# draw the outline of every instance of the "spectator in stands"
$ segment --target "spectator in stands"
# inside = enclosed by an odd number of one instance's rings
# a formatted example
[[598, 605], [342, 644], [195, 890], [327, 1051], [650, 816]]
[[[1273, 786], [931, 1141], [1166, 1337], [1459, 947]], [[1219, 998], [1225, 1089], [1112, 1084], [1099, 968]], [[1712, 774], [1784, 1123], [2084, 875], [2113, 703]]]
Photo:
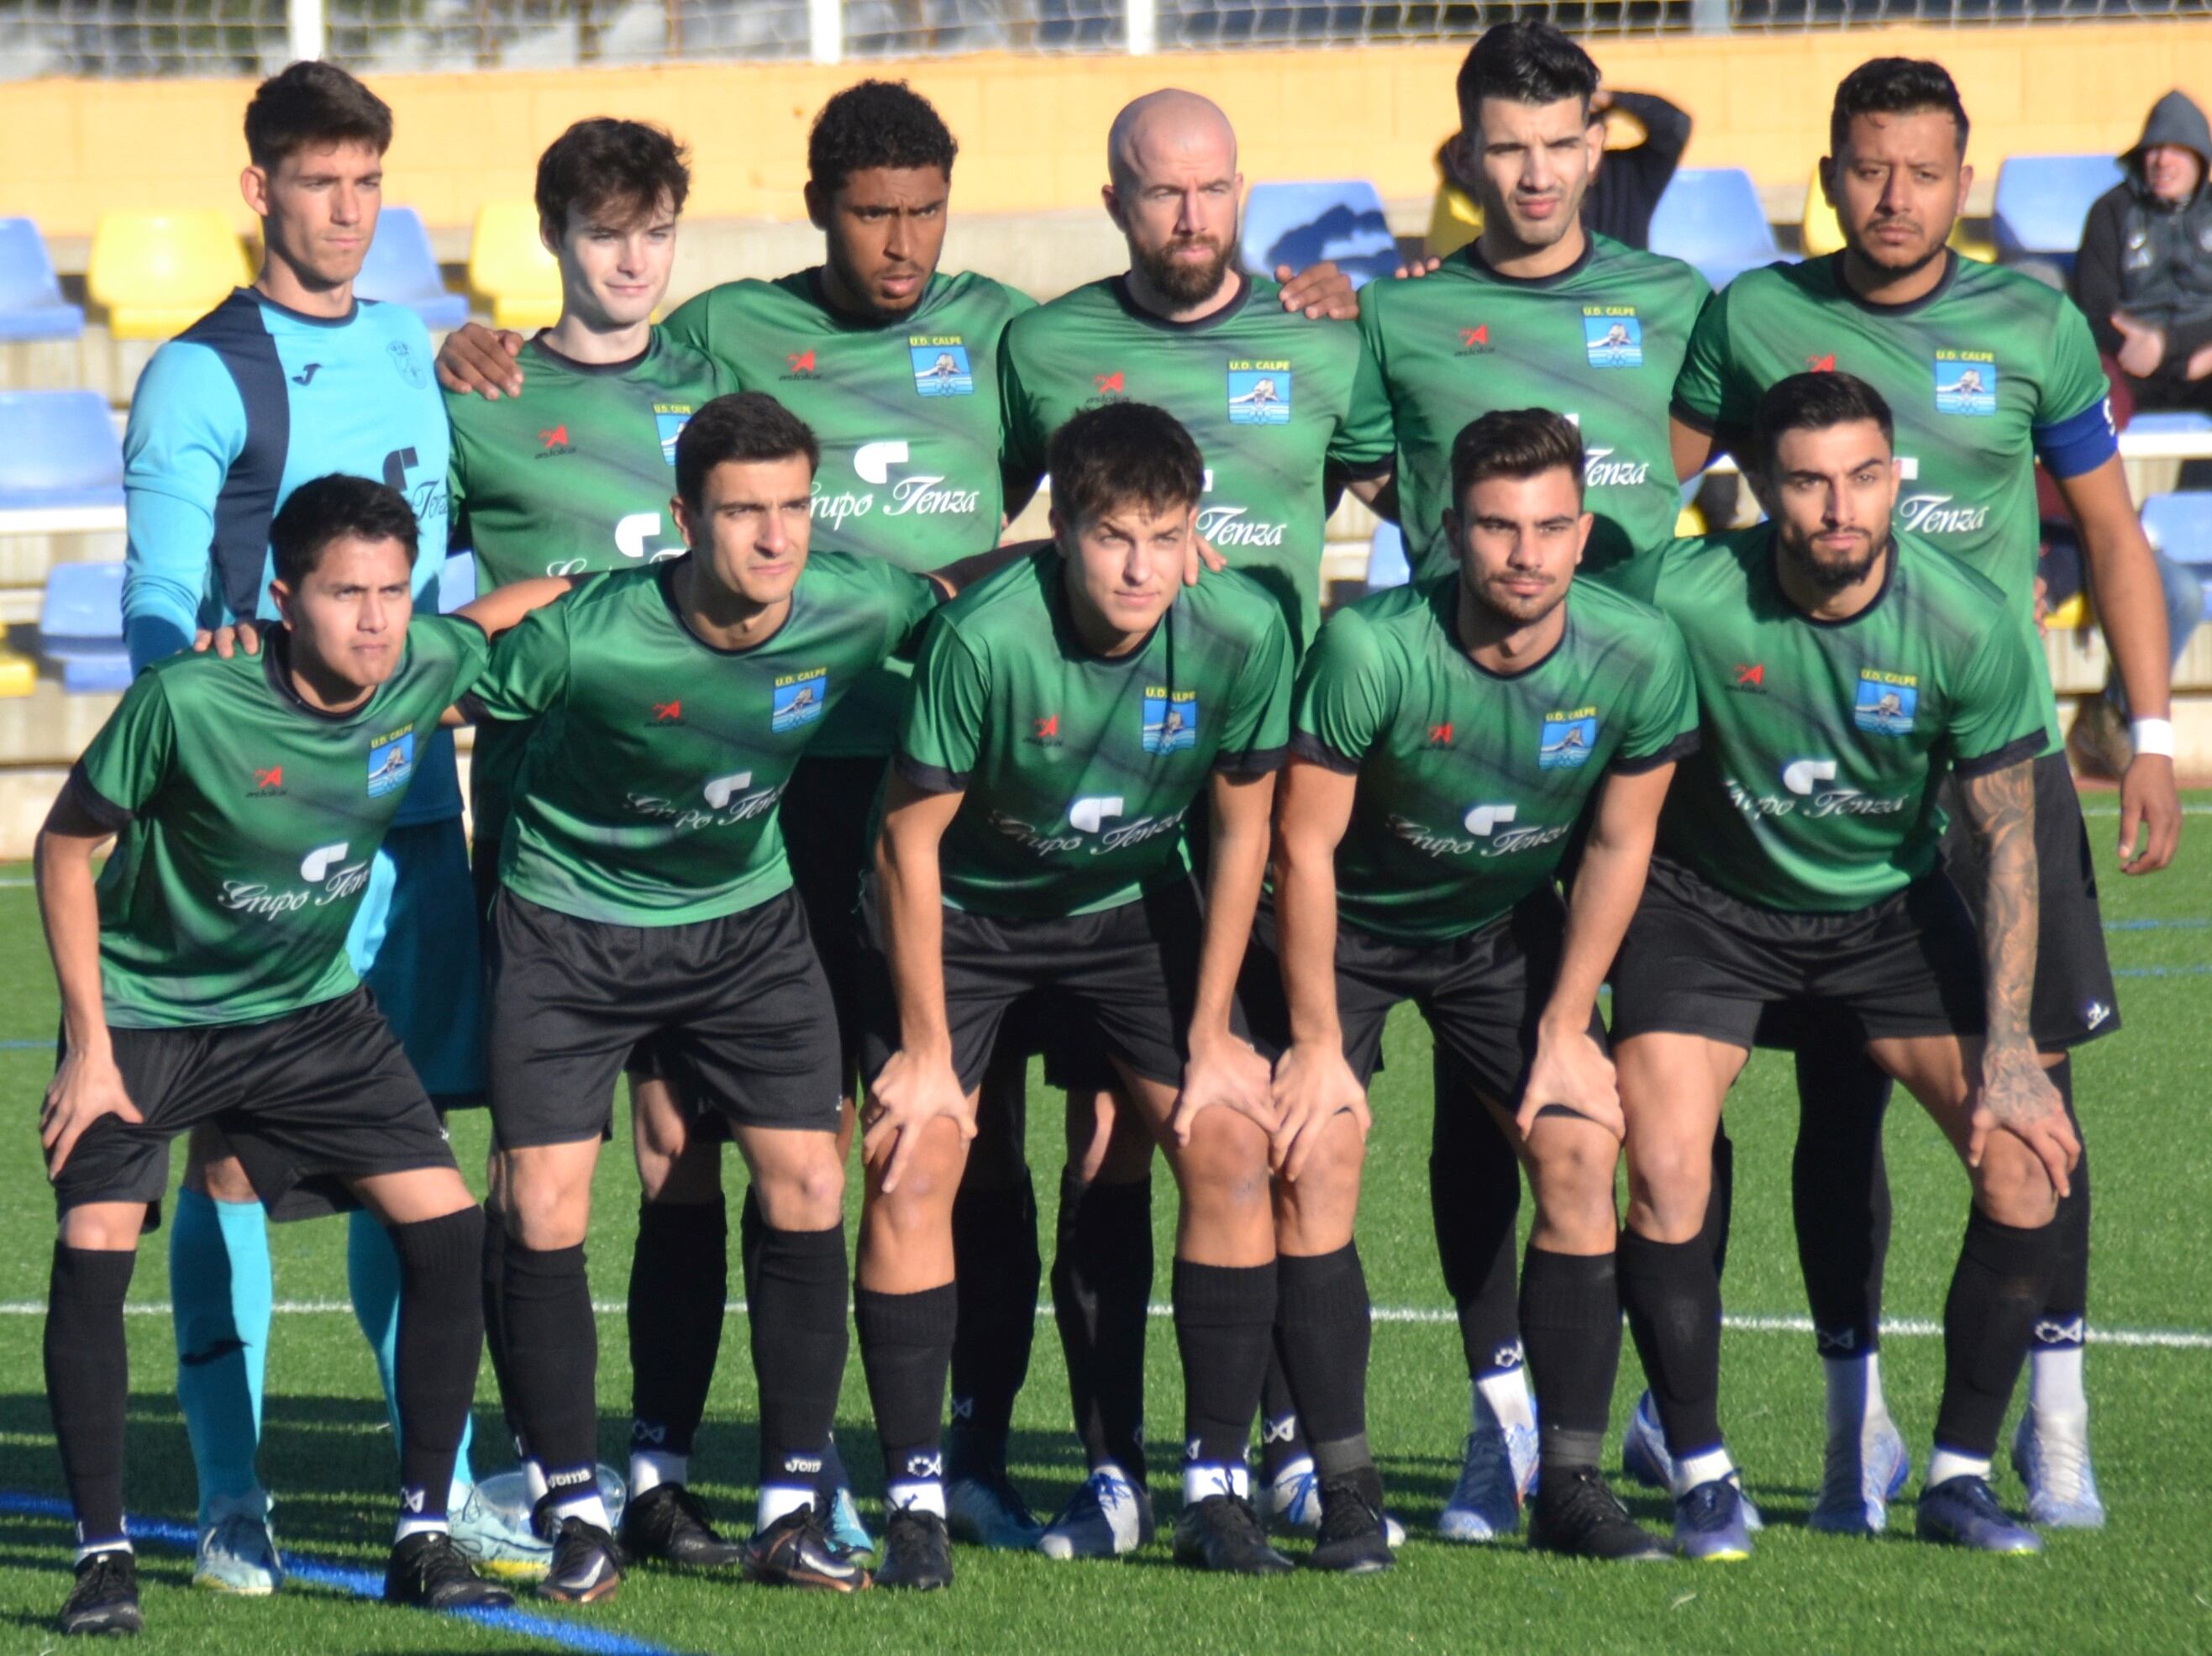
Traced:
[[2212, 162], [2212, 128], [2202, 109], [2179, 90], [2154, 104], [2138, 143], [2120, 158], [2128, 177], [2096, 201], [2087, 216], [2074, 274], [2074, 298], [2090, 320], [2100, 350], [2117, 359], [2142, 407], [2212, 409], [2212, 189], [2206, 188], [2208, 162]]

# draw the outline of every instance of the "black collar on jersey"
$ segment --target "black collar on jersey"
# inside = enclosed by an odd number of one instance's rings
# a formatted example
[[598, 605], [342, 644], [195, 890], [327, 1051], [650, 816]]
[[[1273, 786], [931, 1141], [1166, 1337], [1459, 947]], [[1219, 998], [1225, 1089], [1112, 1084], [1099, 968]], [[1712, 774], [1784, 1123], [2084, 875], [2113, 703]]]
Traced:
[[1800, 607], [1790, 599], [1778, 573], [1778, 535], [1770, 523], [1765, 553], [1767, 566], [1778, 594], [1790, 614], [1813, 626], [1836, 630], [1852, 625], [1875, 612], [1881, 606], [1895, 581], [1900, 549], [1893, 527], [1890, 532], [1881, 582], [1875, 596], [1861, 609], [1850, 616], [1832, 618], [1815, 616]]
[[356, 297], [349, 298], [349, 308], [344, 315], [337, 317], [312, 314], [285, 305], [252, 286], [234, 289], [234, 298], [271, 309], [288, 318], [310, 326], [335, 329], [348, 326], [356, 320], [365, 301]]
[[912, 308], [894, 315], [876, 315], [848, 311], [836, 305], [829, 295], [823, 279], [823, 266], [815, 265], [801, 272], [809, 297], [823, 315], [838, 326], [855, 332], [869, 332], [909, 326], [920, 317], [934, 298], [940, 278], [934, 269], [926, 277], [920, 296]]
[[1232, 266], [1228, 274], [1237, 284], [1239, 291], [1227, 304], [1203, 317], [1181, 321], [1158, 315], [1138, 304], [1128, 291], [1126, 274], [1114, 277], [1109, 280], [1109, 290], [1122, 310], [1129, 318], [1171, 333], [1200, 332], [1225, 324], [1242, 312], [1252, 297], [1255, 284], [1246, 274]]
[[598, 376], [617, 376], [630, 372], [653, 356], [659, 347], [660, 337], [657, 325], [648, 333], [647, 344], [642, 350], [626, 358], [607, 362], [584, 362], [567, 355], [546, 343], [545, 334], [550, 330], [542, 330], [530, 339], [530, 346], [553, 363], [577, 374]]
[[373, 687], [362, 701], [348, 709], [337, 710], [316, 707], [302, 698], [292, 681], [289, 662], [289, 628], [282, 622], [263, 627], [261, 653], [266, 679], [279, 698], [294, 709], [311, 718], [332, 725], [356, 720], [374, 699], [378, 687]]
[[[1441, 625], [1458, 656], [1479, 673], [1496, 682], [1511, 682], [1522, 679], [1543, 668], [1564, 646], [1573, 621], [1570, 606], [1559, 638], [1540, 657], [1520, 668], [1507, 673], [1492, 669], [1475, 660], [1457, 631], [1457, 605], [1464, 577], [1456, 575], [1439, 581], [1434, 602], [1438, 606]], [[1561, 605], [1571, 606], [1572, 582]]]
[[[720, 647], [702, 637], [687, 621], [673, 588], [676, 569], [697, 554], [688, 551], [678, 557], [660, 560], [654, 567], [656, 585], [670, 616], [687, 638], [714, 654], [727, 658], [741, 658], [760, 651], [778, 638], [797, 615], [802, 596], [795, 581], [784, 620], [770, 634], [750, 645], [737, 647]], [[805, 574], [802, 566], [800, 578]]]
[[1959, 254], [1948, 246], [1943, 250], [1945, 266], [1936, 283], [1929, 292], [1914, 300], [1891, 304], [1880, 303], [1863, 297], [1850, 284], [1844, 275], [1846, 252], [1842, 249], [1829, 256], [1829, 277], [1838, 292], [1850, 304], [1869, 315], [1894, 318], [1910, 315], [1936, 302], [1947, 293], [1959, 271]]
[[1489, 265], [1480, 251], [1479, 239], [1468, 242], [1462, 251], [1472, 273], [1506, 285], [1536, 289], [1565, 283], [1583, 272], [1594, 259], [1597, 252], [1595, 237], [1585, 228], [1583, 250], [1568, 266], [1546, 276], [1516, 277], [1499, 271]]

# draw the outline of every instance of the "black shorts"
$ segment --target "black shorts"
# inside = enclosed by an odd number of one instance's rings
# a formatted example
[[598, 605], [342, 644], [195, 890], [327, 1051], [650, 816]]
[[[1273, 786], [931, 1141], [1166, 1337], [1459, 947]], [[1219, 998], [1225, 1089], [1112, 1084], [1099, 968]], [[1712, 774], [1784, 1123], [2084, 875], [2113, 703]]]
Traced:
[[[998, 919], [948, 908], [943, 910], [943, 973], [955, 1071], [963, 1088], [975, 1090], [987, 1070], [1009, 1009], [1033, 989], [1056, 990], [1067, 1019], [1094, 1033], [1103, 1050], [1135, 1073], [1172, 1087], [1180, 1084], [1194, 998], [1203, 927], [1196, 890], [1187, 881], [1135, 902], [1084, 916], [1039, 920]], [[861, 963], [865, 1026], [862, 1047], [862, 1074], [872, 1080], [901, 1044], [898, 1014], [872, 886], [860, 904], [866, 941]]]
[[859, 961], [861, 947], [855, 916], [863, 878], [872, 861], [870, 829], [889, 761], [873, 757], [804, 757], [795, 764], [780, 803], [781, 824], [794, 886], [802, 899], [834, 1008], [842, 1088], [849, 1089], [859, 1059], [862, 1025]]
[[[1438, 1048], [1449, 1053], [1480, 1095], [1510, 1110], [1518, 1105], [1535, 1052], [1538, 1021], [1555, 982], [1564, 941], [1565, 910], [1556, 893], [1547, 889], [1526, 899], [1510, 914], [1476, 931], [1439, 944], [1393, 942], [1340, 921], [1335, 953], [1336, 993], [1346, 1060], [1364, 1087], [1377, 1067], [1387, 1016], [1400, 1002], [1412, 1000], [1429, 1025]], [[1290, 1019], [1279, 965], [1277, 920], [1271, 904], [1263, 902], [1238, 989], [1259, 1050], [1273, 1061], [1289, 1046]], [[1594, 1010], [1589, 1033], [1604, 1046], [1605, 1026]]]
[[490, 1025], [488, 1041], [494, 1133], [504, 1148], [563, 1143], [602, 1137], [611, 1117], [614, 1081], [641, 1042], [651, 1039], [670, 1080], [691, 1110], [744, 1126], [834, 1131], [838, 1124], [839, 1076], [834, 1014], [800, 899], [791, 891], [733, 915], [667, 927], [631, 927], [587, 921], [544, 908], [503, 890], [495, 904], [489, 942]]
[[1644, 892], [1613, 967], [1612, 1032], [1616, 1042], [1656, 1031], [1695, 1034], [1749, 1050], [1768, 1008], [1791, 1004], [1847, 1018], [1864, 1039], [1980, 1033], [1984, 1017], [1980, 950], [1972, 916], [1948, 876], [1938, 872], [1865, 909], [1843, 913], [1794, 913], [1741, 902], [1676, 864], [1654, 858]]
[[144, 1119], [136, 1125], [106, 1116], [87, 1129], [54, 1184], [59, 1209], [101, 1202], [158, 1202], [167, 1190], [169, 1140], [205, 1123], [221, 1129], [272, 1220], [310, 1218], [357, 1206], [347, 1185], [362, 1177], [456, 1165], [438, 1114], [367, 988], [358, 988], [344, 995], [261, 1022], [162, 1028], [112, 1028], [112, 1049], [126, 1091]]
[[[2063, 754], [2051, 754], [2033, 761], [2039, 900], [2037, 967], [2031, 1002], [2031, 1032], [2039, 1050], [2061, 1050], [2111, 1033], [2121, 1026], [2118, 1001], [2105, 942], [2092, 851], [2075, 787]], [[1972, 903], [1978, 903], [1983, 883], [1978, 851], [1951, 782], [1947, 787], [1946, 807], [1952, 819], [1942, 848], [1951, 875]]]

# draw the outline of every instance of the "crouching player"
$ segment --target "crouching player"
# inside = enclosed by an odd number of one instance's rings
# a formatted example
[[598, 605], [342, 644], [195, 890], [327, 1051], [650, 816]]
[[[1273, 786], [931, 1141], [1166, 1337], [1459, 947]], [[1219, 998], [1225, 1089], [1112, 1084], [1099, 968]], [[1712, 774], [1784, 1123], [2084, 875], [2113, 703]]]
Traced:
[[[1173, 1294], [1185, 1385], [1184, 1511], [1176, 1530], [1177, 1558], [1206, 1568], [1258, 1574], [1290, 1568], [1266, 1542], [1249, 1502], [1244, 1456], [1265, 1374], [1275, 1300], [1274, 1238], [1267, 1198], [1267, 1068], [1233, 1028], [1233, 995], [1266, 862], [1273, 784], [1287, 737], [1291, 646], [1279, 606], [1261, 586], [1232, 573], [1182, 586], [1204, 472], [1197, 446], [1171, 416], [1144, 404], [1114, 403], [1076, 415], [1050, 441], [1054, 543], [1011, 565], [941, 612], [925, 646], [902, 726], [875, 871], [865, 895], [866, 1190], [855, 1318], [890, 1490], [881, 1585], [930, 1589], [951, 1581], [940, 1450], [945, 1388], [957, 1320], [952, 1213], [984, 1073], [1006, 1010], [1029, 989], [1054, 987], [1097, 1035], [1167, 1155], [1182, 1193]], [[1205, 902], [1194, 888], [1182, 827], [1194, 807], [1211, 811], [1212, 843]]]
[[[272, 522], [273, 600], [283, 620], [258, 654], [173, 655], [141, 674], [76, 767], [37, 842], [38, 893], [64, 1007], [60, 1059], [41, 1112], [40, 1132], [60, 1213], [45, 1341], [46, 1387], [77, 1527], [77, 1580], [58, 1623], [64, 1634], [136, 1632], [142, 1623], [121, 1487], [129, 1379], [123, 1306], [148, 1206], [164, 1192], [169, 1141], [204, 1124], [224, 1132], [273, 1218], [301, 1218], [359, 1203], [389, 1230], [402, 1276], [396, 1386], [400, 1440], [400, 1516], [384, 1590], [387, 1602], [444, 1608], [507, 1604], [507, 1590], [477, 1579], [447, 1531], [447, 1491], [477, 1375], [483, 1327], [475, 1275], [483, 1224], [420, 1081], [349, 959], [345, 942], [378, 848], [404, 802], [417, 753], [487, 662], [487, 634], [566, 589], [565, 581], [526, 581], [449, 618], [413, 615], [410, 590], [418, 527], [405, 499], [381, 483], [331, 476], [295, 490]], [[91, 857], [109, 835], [118, 842], [95, 885]]]
[[[1696, 745], [1696, 705], [1680, 633], [1645, 606], [1574, 577], [1594, 521], [1583, 508], [1583, 447], [1573, 423], [1534, 409], [1486, 413], [1457, 435], [1445, 526], [1459, 571], [1438, 582], [1377, 594], [1329, 621], [1302, 674], [1279, 816], [1273, 907], [1262, 907], [1243, 995], [1261, 1050], [1275, 1055], [1278, 1348], [1321, 1476], [1322, 1519], [1312, 1567], [1358, 1572], [1388, 1567], [1379, 1484], [1364, 1434], [1370, 1305], [1353, 1233], [1369, 1115], [1365, 1093], [1391, 1008], [1411, 999], [1474, 1084], [1473, 1096], [1437, 1099], [1438, 1107], [1486, 1111], [1528, 1166], [1538, 1207], [1522, 1283], [1522, 1327], [1540, 1413], [1543, 1467], [1531, 1544], [1584, 1556], [1638, 1559], [1659, 1551], [1608, 1491], [1597, 1469], [1621, 1341], [1613, 1274], [1614, 1174], [1623, 1124], [1595, 997], [1638, 898], [1674, 762]], [[1590, 830], [1564, 908], [1553, 879], [1587, 805]]]

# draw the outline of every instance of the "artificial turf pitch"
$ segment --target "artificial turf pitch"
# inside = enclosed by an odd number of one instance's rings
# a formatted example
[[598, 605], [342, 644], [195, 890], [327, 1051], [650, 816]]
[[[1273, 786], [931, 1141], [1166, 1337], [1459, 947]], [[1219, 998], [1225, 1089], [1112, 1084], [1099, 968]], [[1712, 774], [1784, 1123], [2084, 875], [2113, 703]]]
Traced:
[[[2177, 867], [2140, 881], [2112, 873], [2113, 800], [2087, 797], [2125, 1029], [2081, 1054], [2075, 1067], [2096, 1172], [2093, 1327], [2122, 1337], [2094, 1345], [2087, 1359], [2097, 1468], [2112, 1522], [2102, 1534], [2053, 1534], [2041, 1559], [1973, 1557], [1913, 1542], [1909, 1489], [1887, 1537], [1863, 1542], [1811, 1535], [1802, 1525], [1820, 1472], [1820, 1376], [1809, 1332], [1752, 1325], [1804, 1312], [1786, 1202], [1794, 1108], [1786, 1057], [1757, 1056], [1729, 1108], [1738, 1163], [1723, 1383], [1723, 1422], [1770, 1525], [1745, 1563], [1610, 1569], [1529, 1555], [1518, 1541], [1474, 1549], [1427, 1538], [1454, 1477], [1468, 1409], [1465, 1371], [1434, 1258], [1427, 1197], [1426, 1029], [1401, 1008], [1377, 1090], [1360, 1242], [1378, 1312], [1370, 1387], [1372, 1441], [1411, 1538], [1388, 1577], [1217, 1581], [1173, 1568], [1164, 1541], [1121, 1563], [1065, 1563], [960, 1549], [950, 1593], [836, 1599], [641, 1568], [613, 1603], [577, 1612], [524, 1599], [534, 1631], [380, 1608], [347, 1592], [382, 1572], [396, 1464], [372, 1366], [345, 1304], [343, 1223], [295, 1225], [276, 1233], [279, 1313], [270, 1353], [263, 1476], [276, 1494], [280, 1544], [332, 1570], [301, 1573], [272, 1599], [232, 1600], [189, 1588], [189, 1557], [172, 1545], [140, 1548], [150, 1647], [180, 1652], [757, 1651], [1101, 1653], [1112, 1651], [1909, 1652], [2212, 1652], [2212, 1154], [2202, 1126], [2212, 1087], [2212, 795], [2198, 795]], [[32, 1122], [51, 1063], [56, 1007], [26, 868], [0, 868], [0, 1076], [21, 1122], [0, 1154], [0, 1649], [49, 1650], [70, 1558], [39, 1355], [52, 1218]], [[1964, 1181], [1930, 1125], [1904, 1099], [1891, 1112], [1887, 1148], [1895, 1202], [1884, 1372], [1892, 1409], [1923, 1466], [1940, 1381], [1940, 1341], [1919, 1332], [1937, 1319], [1964, 1216]], [[189, 1521], [194, 1495], [165, 1315], [134, 1316], [128, 1494], [133, 1515]], [[744, 1319], [731, 1313], [695, 1476], [732, 1530], [749, 1524], [755, 1439]], [[1042, 1513], [1079, 1478], [1056, 1340], [1042, 1318], [1013, 1443], [1015, 1471]], [[623, 1297], [636, 1203], [625, 1128], [602, 1162], [591, 1250], [596, 1300]], [[1166, 1529], [1180, 1402], [1171, 1329], [1156, 1317], [1148, 1343], [1156, 1500]], [[628, 1348], [619, 1314], [599, 1318], [602, 1456], [620, 1465], [627, 1432]], [[881, 1478], [856, 1352], [839, 1410], [839, 1440], [872, 1522]], [[1033, 1084], [1030, 1140], [1044, 1244], [1050, 1248], [1060, 1130], [1040, 1084]], [[501, 1424], [487, 1366], [477, 1395], [478, 1470], [500, 1466]], [[143, 1247], [132, 1300], [151, 1308], [167, 1299], [165, 1238]], [[1164, 1171], [1155, 1172], [1159, 1299], [1164, 1299], [1173, 1205]], [[481, 1175], [482, 1114], [455, 1117], [455, 1147], [472, 1179]], [[1614, 1403], [1616, 1432], [1641, 1385], [1631, 1348]], [[1662, 1500], [1622, 1484], [1632, 1511], [1663, 1526]], [[2018, 1482], [2001, 1467], [1999, 1494], [2016, 1504]]]

